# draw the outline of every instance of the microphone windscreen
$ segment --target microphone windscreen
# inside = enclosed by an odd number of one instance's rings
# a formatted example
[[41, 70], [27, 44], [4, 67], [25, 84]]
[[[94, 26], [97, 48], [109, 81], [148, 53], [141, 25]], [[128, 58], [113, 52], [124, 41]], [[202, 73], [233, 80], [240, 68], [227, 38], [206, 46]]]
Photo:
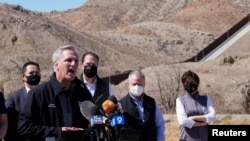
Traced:
[[108, 97], [108, 100], [112, 101], [115, 105], [119, 102], [118, 101], [117, 98], [113, 95], [112, 95]]
[[106, 99], [102, 105], [102, 107], [106, 114], [107, 113], [108, 114], [115, 110], [116, 106], [116, 104], [112, 101], [108, 99], [107, 101]]
[[83, 116], [90, 122], [91, 122], [91, 120], [92, 116], [97, 115], [102, 115], [99, 108], [97, 108], [99, 107], [92, 102], [90, 101], [83, 101], [80, 106], [80, 111]]

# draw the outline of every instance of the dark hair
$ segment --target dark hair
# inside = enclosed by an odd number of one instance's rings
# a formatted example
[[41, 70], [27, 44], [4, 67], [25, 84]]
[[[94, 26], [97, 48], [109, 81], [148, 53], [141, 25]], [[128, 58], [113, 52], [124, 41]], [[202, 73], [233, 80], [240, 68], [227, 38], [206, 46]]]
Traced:
[[86, 56], [89, 55], [94, 56], [97, 60], [97, 65], [99, 62], [99, 57], [96, 53], [92, 52], [89, 51], [89, 52], [84, 53], [82, 56], [82, 63], [83, 63]]
[[190, 83], [190, 82], [199, 84], [200, 82], [199, 76], [197, 74], [190, 70], [186, 71], [182, 76], [181, 81], [182, 79], [182, 84], [185, 85], [185, 84]]
[[40, 67], [39, 64], [35, 62], [29, 61], [30, 62], [26, 62], [23, 66], [22, 71], [22, 73], [25, 73], [27, 68], [27, 66], [32, 65], [33, 65], [37, 66], [40, 71]]

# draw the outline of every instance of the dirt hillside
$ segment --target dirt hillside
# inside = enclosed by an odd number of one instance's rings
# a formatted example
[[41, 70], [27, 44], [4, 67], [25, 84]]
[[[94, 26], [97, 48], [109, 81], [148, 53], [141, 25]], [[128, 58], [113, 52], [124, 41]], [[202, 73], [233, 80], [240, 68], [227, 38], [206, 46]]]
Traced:
[[[164, 113], [170, 112], [174, 112], [174, 103], [176, 96], [184, 94], [182, 88], [179, 82], [179, 78], [182, 73], [189, 69], [196, 71], [201, 76], [201, 81], [200, 92], [209, 94], [213, 100], [218, 113], [248, 113], [250, 80], [249, 59], [249, 36], [244, 37], [219, 57], [214, 60], [206, 62], [179, 63], [191, 57], [195, 56], [198, 52], [206, 47], [246, 16], [250, 13], [250, 0], [164, 0], [160, 1], [142, 0], [89, 0], [78, 8], [61, 12], [53, 11], [46, 13], [37, 12], [28, 10], [16, 5], [0, 4], [0, 59], [3, 60], [0, 64], [0, 88], [4, 92], [5, 96], [23, 85], [20, 79], [20, 69], [24, 62], [28, 60], [36, 61], [41, 64], [42, 72], [42, 81], [46, 81], [52, 72], [52, 68], [51, 55], [55, 48], [67, 44], [74, 44], [79, 47], [80, 54], [90, 49], [97, 53], [101, 58], [99, 73], [101, 77], [117, 74], [127, 70], [136, 69], [141, 69], [147, 75], [147, 84], [146, 93], [156, 98], [160, 104]], [[126, 83], [125, 81], [113, 86], [118, 97], [120, 97], [126, 94]]]

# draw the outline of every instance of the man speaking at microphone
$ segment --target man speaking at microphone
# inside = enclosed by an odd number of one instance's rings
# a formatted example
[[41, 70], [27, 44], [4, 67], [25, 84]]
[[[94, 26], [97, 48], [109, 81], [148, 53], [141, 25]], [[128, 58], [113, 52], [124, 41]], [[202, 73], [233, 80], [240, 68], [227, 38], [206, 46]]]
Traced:
[[164, 121], [162, 113], [160, 111], [159, 107], [154, 99], [144, 93], [145, 83], [145, 78], [144, 74], [140, 71], [134, 71], [129, 74], [128, 79], [128, 87], [129, 91], [128, 94], [121, 98], [119, 101], [120, 102], [124, 112], [123, 114], [125, 118], [125, 123], [126, 127], [134, 129], [138, 129], [142, 131], [139, 141], [164, 141], [165, 139], [165, 121]]
[[92, 98], [87, 91], [80, 80], [76, 77], [79, 57], [78, 52], [76, 47], [71, 45], [66, 45], [60, 47], [55, 50], [52, 56], [53, 66], [53, 72], [49, 80], [37, 86], [29, 91], [26, 102], [22, 108], [19, 116], [18, 127], [19, 135], [24, 138], [28, 141], [49, 141], [53, 140], [58, 139], [66, 132], [77, 131], [83, 131], [87, 128], [89, 123], [87, 119], [81, 115], [80, 108], [80, 103], [87, 101], [92, 101]]

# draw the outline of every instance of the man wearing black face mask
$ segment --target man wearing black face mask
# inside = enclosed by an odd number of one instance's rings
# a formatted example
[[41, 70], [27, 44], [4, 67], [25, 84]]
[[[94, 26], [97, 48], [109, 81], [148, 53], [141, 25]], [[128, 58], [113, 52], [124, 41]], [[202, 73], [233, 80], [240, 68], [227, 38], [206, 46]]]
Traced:
[[26, 100], [26, 97], [28, 93], [28, 91], [32, 89], [39, 84], [41, 77], [40, 71], [40, 67], [38, 63], [29, 61], [24, 64], [22, 69], [22, 73], [21, 75], [24, 86], [21, 88], [9, 94], [8, 95], [6, 101], [6, 105], [8, 117], [8, 128], [7, 133], [4, 140], [7, 141], [25, 141], [19, 136], [18, 135], [18, 116], [22, 106], [23, 106]]
[[189, 70], [182, 75], [182, 83], [186, 92], [185, 95], [181, 96], [176, 99], [176, 113], [177, 117], [180, 127], [180, 141], [191, 141], [189, 140], [196, 141], [196, 140], [203, 141], [208, 141], [208, 124], [212, 122], [216, 119], [216, 114], [211, 100], [209, 96], [204, 94], [202, 95], [198, 92], [198, 88], [200, 81], [200, 80], [197, 74]]
[[95, 104], [97, 104], [100, 109], [102, 109], [102, 103], [106, 100], [107, 100], [110, 95], [114, 95], [114, 92], [110, 84], [99, 77], [97, 74], [99, 60], [99, 56], [93, 52], [87, 52], [83, 54], [82, 58], [82, 62], [81, 66], [83, 70], [83, 72], [80, 77], [81, 79], [88, 89], [94, 100]]

